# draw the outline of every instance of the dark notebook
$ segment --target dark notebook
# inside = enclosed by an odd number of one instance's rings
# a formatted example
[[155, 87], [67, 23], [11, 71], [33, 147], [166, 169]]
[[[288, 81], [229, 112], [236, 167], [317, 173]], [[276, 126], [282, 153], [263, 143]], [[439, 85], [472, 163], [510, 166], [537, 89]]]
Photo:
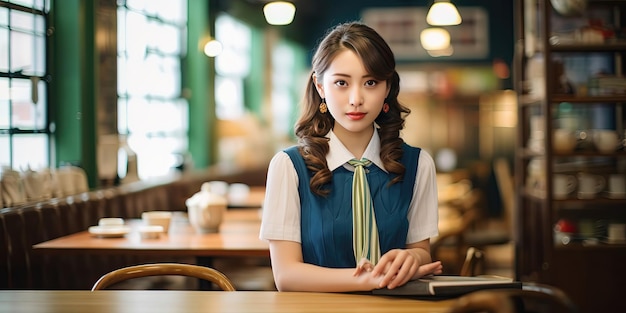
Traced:
[[437, 276], [430, 276], [407, 282], [405, 285], [392, 289], [383, 288], [374, 290], [372, 294], [387, 295], [412, 296], [442, 296], [446, 297], [462, 295], [474, 291], [486, 289], [509, 288], [521, 289], [523, 284], [510, 278], [495, 276], [479, 276], [471, 277], [447, 275], [439, 275]]

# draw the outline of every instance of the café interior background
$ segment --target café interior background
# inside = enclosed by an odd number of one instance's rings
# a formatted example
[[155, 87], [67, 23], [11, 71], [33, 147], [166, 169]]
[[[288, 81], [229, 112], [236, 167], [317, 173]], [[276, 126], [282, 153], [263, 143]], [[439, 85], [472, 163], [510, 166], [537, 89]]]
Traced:
[[[388, 40], [396, 54], [402, 84], [400, 100], [412, 110], [402, 134], [407, 142], [427, 150], [435, 157], [439, 171], [467, 170], [481, 178], [489, 176], [492, 160], [504, 157], [512, 162], [517, 117], [515, 94], [512, 90], [514, 35], [513, 0], [454, 0], [464, 21], [460, 25], [447, 26], [453, 51], [451, 55], [431, 55], [420, 45], [420, 32], [429, 26], [424, 20], [432, 0], [357, 1], [295, 0], [296, 14], [292, 24], [281, 26], [268, 25], [263, 15], [264, 0], [167, 1], [141, 0], [64, 1], [2, 0], [0, 4], [2, 19], [0, 36], [0, 91], [0, 140], [0, 165], [20, 171], [75, 165], [85, 170], [90, 189], [137, 179], [146, 180], [180, 171], [199, 170], [215, 165], [234, 168], [265, 167], [275, 152], [294, 143], [293, 128], [308, 75], [310, 58], [318, 39], [336, 23], [360, 19], [371, 24]], [[211, 57], [203, 49], [212, 39], [222, 44], [221, 54]], [[6, 9], [12, 3], [35, 7], [32, 14], [12, 10], [10, 17]]]

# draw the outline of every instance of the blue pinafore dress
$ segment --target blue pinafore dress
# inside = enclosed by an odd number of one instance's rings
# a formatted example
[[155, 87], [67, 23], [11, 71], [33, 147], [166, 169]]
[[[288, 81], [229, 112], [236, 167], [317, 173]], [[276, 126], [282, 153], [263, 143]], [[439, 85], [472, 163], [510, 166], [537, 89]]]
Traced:
[[[313, 194], [310, 190], [310, 180], [311, 174], [306, 165], [296, 146], [284, 149], [293, 163], [299, 178], [299, 191], [301, 210], [301, 241], [303, 258], [305, 263], [332, 268], [350, 268], [356, 266], [353, 250], [352, 229], [352, 207], [351, 196], [353, 172], [342, 166], [333, 171], [333, 177], [329, 187], [331, 193], [326, 197]], [[403, 155], [401, 162], [406, 168], [403, 181], [389, 186], [388, 182], [393, 178], [392, 174], [387, 173], [373, 164], [367, 167], [366, 174], [372, 197], [379, 236], [381, 255], [392, 249], [405, 248], [408, 229], [408, 221], [407, 217], [409, 205], [412, 199], [420, 150], [422, 149], [403, 144]]]

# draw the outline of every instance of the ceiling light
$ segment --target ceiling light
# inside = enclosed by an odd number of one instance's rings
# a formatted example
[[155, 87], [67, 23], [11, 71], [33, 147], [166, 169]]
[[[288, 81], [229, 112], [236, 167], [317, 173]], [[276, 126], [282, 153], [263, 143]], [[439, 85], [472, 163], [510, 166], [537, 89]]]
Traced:
[[444, 50], [450, 46], [450, 35], [448, 31], [442, 28], [428, 28], [423, 30], [420, 34], [420, 39], [421, 43], [425, 50], [429, 51], [432, 50]]
[[264, 6], [263, 11], [267, 22], [271, 25], [288, 25], [293, 21], [296, 9], [294, 4], [284, 1], [277, 1], [268, 3]]
[[222, 45], [219, 41], [215, 40], [210, 40], [212, 41], [207, 42], [204, 47], [204, 52], [207, 56], [211, 57], [215, 57], [221, 53], [223, 49]]
[[451, 2], [443, 0], [435, 0], [434, 4], [430, 8], [427, 14], [426, 19], [428, 24], [436, 26], [456, 25], [460, 24], [462, 20], [460, 15], [457, 9]]

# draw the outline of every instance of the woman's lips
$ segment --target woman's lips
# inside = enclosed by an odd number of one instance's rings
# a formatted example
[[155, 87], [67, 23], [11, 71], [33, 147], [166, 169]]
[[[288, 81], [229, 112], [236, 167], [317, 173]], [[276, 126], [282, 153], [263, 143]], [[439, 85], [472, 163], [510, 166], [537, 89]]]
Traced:
[[348, 118], [352, 119], [353, 120], [359, 120], [364, 118], [366, 114], [367, 113], [357, 112], [351, 112], [346, 114]]

